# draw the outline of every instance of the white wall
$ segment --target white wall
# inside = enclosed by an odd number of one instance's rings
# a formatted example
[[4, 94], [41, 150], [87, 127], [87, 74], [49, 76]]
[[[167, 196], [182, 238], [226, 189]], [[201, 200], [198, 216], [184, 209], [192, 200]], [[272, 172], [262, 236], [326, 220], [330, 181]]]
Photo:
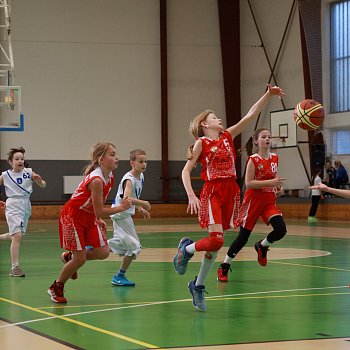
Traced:
[[[241, 42], [242, 98], [242, 116], [246, 113], [251, 105], [264, 93], [271, 72], [247, 1], [241, 0], [240, 4]], [[300, 36], [298, 12], [294, 11], [291, 23], [274, 72], [278, 85], [285, 90], [286, 95], [283, 99], [286, 109], [294, 108], [297, 103], [305, 98], [304, 89]], [[293, 0], [280, 1], [276, 0], [255, 0], [251, 2], [253, 10], [259, 29], [271, 66], [273, 66], [280, 46]], [[309, 156], [308, 149], [302, 144], [298, 144], [303, 157], [300, 157], [297, 148], [279, 149], [278, 152], [280, 160], [279, 171], [280, 175], [287, 178], [285, 182], [285, 188], [294, 189], [301, 189], [308, 186], [308, 179], [302, 164], [302, 158], [309, 169]], [[270, 112], [284, 109], [282, 103], [276, 98], [272, 98], [261, 114], [258, 126], [270, 128]], [[254, 133], [255, 122], [242, 133], [242, 144]], [[307, 132], [298, 127], [297, 132], [297, 141], [307, 141]], [[289, 122], [294, 124], [294, 119]], [[274, 79], [271, 84], [275, 85]]]
[[169, 100], [169, 159], [174, 160], [186, 160], [186, 152], [189, 145], [195, 141], [188, 131], [190, 122], [194, 116], [207, 109], [214, 110], [218, 116], [226, 120], [220, 40], [217, 0], [168, 0], [168, 72], [169, 86], [168, 90]]
[[22, 86], [22, 108], [25, 118], [25, 133], [1, 133], [1, 156], [4, 157], [10, 145], [22, 145], [28, 149], [27, 156], [32, 159], [86, 159], [91, 145], [99, 140], [109, 140], [115, 143], [122, 159], [127, 159], [129, 150], [136, 147], [141, 147], [146, 149], [151, 159], [159, 159], [161, 151], [160, 134], [160, 87], [159, 4], [157, 0], [105, 0], [98, 2], [90, 0], [60, 1], [50, 0], [17, 0], [12, 2], [12, 34], [16, 76], [15, 83]]
[[[4, 158], [10, 146], [23, 145], [27, 150], [27, 157], [33, 159], [86, 159], [90, 146], [98, 140], [112, 140], [117, 146], [121, 159], [127, 159], [129, 150], [135, 147], [145, 148], [151, 160], [161, 160], [161, 151], [159, 5], [159, 0], [102, 0], [98, 2], [90, 0], [79, 0], [58, 2], [54, 0], [17, 0], [12, 2], [12, 35], [15, 65], [15, 84], [22, 86], [22, 107], [25, 117], [25, 133], [1, 133], [1, 157]], [[224, 118], [224, 100], [217, 4], [217, 0], [169, 0], [168, 6], [169, 136], [169, 160], [185, 160], [187, 146], [193, 142], [188, 133], [188, 125], [194, 115], [209, 107], [214, 109]]]
[[[22, 145], [27, 149], [27, 158], [43, 160], [54, 159], [63, 160], [86, 159], [91, 145], [98, 140], [110, 140], [116, 143], [121, 159], [127, 159], [130, 148], [139, 147], [146, 149], [151, 160], [161, 160], [159, 5], [159, 0], [102, 0], [98, 2], [90, 0], [61, 1], [51, 0], [14, 0], [12, 4], [12, 35], [15, 65], [15, 84], [22, 86], [22, 107], [25, 117], [25, 133], [1, 133], [1, 158], [5, 158], [8, 147]], [[171, 161], [185, 160], [186, 149], [193, 141], [188, 132], [189, 123], [193, 116], [207, 108], [214, 109], [221, 118], [226, 119], [225, 112], [217, 0], [167, 0], [168, 37], [169, 121], [169, 157]], [[246, 0], [240, 0], [242, 115], [246, 113], [254, 102], [263, 94], [271, 73]], [[298, 12], [295, 11], [275, 72], [279, 85], [285, 89], [287, 96], [283, 99], [287, 108], [292, 108], [305, 97], [304, 90]], [[273, 65], [281, 41], [293, 0], [251, 0], [253, 8], [270, 60]], [[307, 185], [299, 167], [285, 168], [284, 162], [290, 165], [290, 153], [285, 156], [281, 150], [280, 172], [288, 172], [287, 188], [302, 188]], [[261, 114], [259, 126], [270, 127], [270, 111], [283, 109], [279, 99], [272, 99]], [[246, 141], [253, 131], [254, 123], [242, 134], [242, 143]], [[307, 140], [306, 132], [298, 129], [298, 141]], [[304, 161], [309, 164], [308, 151], [302, 147]]]

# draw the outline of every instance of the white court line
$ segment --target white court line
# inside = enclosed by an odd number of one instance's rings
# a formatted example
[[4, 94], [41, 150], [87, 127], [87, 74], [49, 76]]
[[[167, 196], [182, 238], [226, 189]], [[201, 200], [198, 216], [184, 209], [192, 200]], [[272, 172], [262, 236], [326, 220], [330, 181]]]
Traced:
[[[98, 310], [93, 310], [82, 312], [60, 315], [31, 320], [9, 324], [4, 325], [0, 327], [0, 329], [5, 328], [23, 325], [26, 324], [38, 322], [65, 317], [79, 316], [81, 315], [97, 313], [127, 309], [137, 308], [158, 305], [176, 303], [183, 302], [192, 301], [192, 299], [180, 299], [176, 300], [154, 302], [148, 302], [141, 304], [131, 305], [113, 308], [102, 309]], [[289, 289], [268, 291], [241, 293], [214, 296], [206, 297], [206, 299], [215, 299], [232, 297], [254, 295], [258, 295], [274, 293], [282, 293], [289, 292], [306, 291], [321, 290], [334, 289], [349, 288], [347, 285], [345, 286], [321, 287], [307, 288]]]

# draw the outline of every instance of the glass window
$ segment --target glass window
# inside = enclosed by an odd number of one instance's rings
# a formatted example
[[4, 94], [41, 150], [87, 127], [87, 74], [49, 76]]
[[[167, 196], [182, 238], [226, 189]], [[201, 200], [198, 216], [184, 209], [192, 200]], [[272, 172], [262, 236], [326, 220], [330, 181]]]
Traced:
[[330, 112], [332, 113], [350, 111], [350, 0], [345, 0], [331, 3], [330, 7], [331, 19], [330, 17], [331, 43], [331, 80], [330, 103]]
[[339, 155], [343, 155], [350, 154], [350, 141], [349, 143], [350, 137], [350, 129], [345, 130], [343, 129], [341, 130], [333, 130], [332, 135], [332, 146], [334, 154]]

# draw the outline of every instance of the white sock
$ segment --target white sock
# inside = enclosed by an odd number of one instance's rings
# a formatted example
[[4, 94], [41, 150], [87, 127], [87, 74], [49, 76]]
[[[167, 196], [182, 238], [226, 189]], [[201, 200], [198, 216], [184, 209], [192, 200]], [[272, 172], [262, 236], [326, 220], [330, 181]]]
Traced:
[[230, 264], [231, 264], [231, 263], [233, 259], [236, 255], [236, 254], [233, 255], [235, 256], [231, 258], [230, 256], [226, 255], [225, 259], [224, 259], [223, 263]]
[[194, 254], [196, 251], [195, 246], [195, 242], [191, 244], [190, 244], [185, 247], [186, 252], [188, 252], [190, 254]]
[[[217, 252], [212, 252], [210, 253], [206, 252], [203, 258], [199, 273], [196, 282], [196, 286], [200, 285], [204, 285], [204, 284], [213, 265], [217, 256]], [[211, 257], [209, 260], [207, 257], [209, 253]]]
[[265, 247], [269, 246], [269, 245], [272, 243], [268, 242], [267, 238], [264, 238], [261, 243], [262, 246]]

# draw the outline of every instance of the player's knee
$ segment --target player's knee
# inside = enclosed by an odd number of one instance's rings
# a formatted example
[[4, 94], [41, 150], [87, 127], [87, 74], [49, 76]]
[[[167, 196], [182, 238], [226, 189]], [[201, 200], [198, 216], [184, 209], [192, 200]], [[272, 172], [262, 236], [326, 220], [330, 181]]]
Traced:
[[100, 260], [104, 260], [104, 259], [108, 258], [109, 254], [110, 254], [110, 250], [108, 245], [105, 245], [105, 246], [95, 249], [94, 250], [95, 255], [96, 259]]
[[286, 225], [283, 218], [280, 216], [276, 216], [272, 218], [270, 222], [273, 227], [274, 230], [269, 234], [272, 237], [268, 237], [268, 241], [272, 243], [280, 240], [286, 235], [287, 231]]
[[209, 252], [215, 252], [219, 250], [223, 246], [224, 242], [224, 240], [222, 236], [221, 237], [215, 236], [213, 236], [209, 238], [209, 242], [208, 249]]
[[110, 252], [109, 248], [107, 249], [102, 250], [99, 258], [101, 260], [103, 260], [109, 257]]

